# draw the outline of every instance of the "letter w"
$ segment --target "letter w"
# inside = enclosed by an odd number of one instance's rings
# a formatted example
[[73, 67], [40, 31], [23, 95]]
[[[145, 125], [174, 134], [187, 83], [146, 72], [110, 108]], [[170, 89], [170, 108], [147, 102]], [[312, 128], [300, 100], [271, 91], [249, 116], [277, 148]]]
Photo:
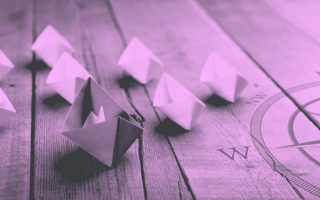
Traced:
[[230, 156], [226, 153], [222, 150], [224, 149], [216, 149], [228, 157], [232, 160], [234, 160], [235, 153], [237, 153], [244, 158], [247, 159], [249, 147], [251, 146], [245, 146], [243, 147], [247, 149], [246, 150], [245, 155], [244, 155], [238, 151], [237, 152], [236, 148], [229, 148], [233, 150], [233, 152], [232, 156]]

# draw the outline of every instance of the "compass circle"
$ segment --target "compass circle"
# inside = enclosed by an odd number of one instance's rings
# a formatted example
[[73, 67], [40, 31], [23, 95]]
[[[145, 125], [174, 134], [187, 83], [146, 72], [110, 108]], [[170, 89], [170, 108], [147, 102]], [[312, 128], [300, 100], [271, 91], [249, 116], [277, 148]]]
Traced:
[[[299, 113], [301, 113], [301, 110], [299, 109], [297, 109], [291, 116], [288, 122], [288, 131], [290, 138], [294, 145], [298, 145], [299, 143], [295, 135], [294, 127], [294, 123]], [[308, 159], [315, 164], [320, 167], [320, 162], [316, 159], [313, 157], [308, 153], [301, 147], [297, 147], [298, 150]], [[302, 108], [304, 108], [318, 101], [320, 101], [320, 98], [317, 98], [302, 105]]]
[[[320, 197], [320, 187], [316, 186], [301, 178], [283, 165], [271, 152], [268, 148], [263, 138], [261, 129], [262, 121], [266, 113], [270, 107], [281, 99], [287, 97], [285, 93], [279, 92], [268, 99], [259, 106], [255, 112], [252, 118], [250, 126], [250, 133], [254, 144], [257, 150], [265, 161], [276, 171], [279, 173], [292, 183], [303, 189], [308, 192], [316, 196]], [[302, 90], [314, 87], [320, 87], [320, 82], [314, 82], [306, 84], [287, 89], [286, 92], [288, 94], [294, 93]], [[294, 124], [292, 123], [290, 126]]]

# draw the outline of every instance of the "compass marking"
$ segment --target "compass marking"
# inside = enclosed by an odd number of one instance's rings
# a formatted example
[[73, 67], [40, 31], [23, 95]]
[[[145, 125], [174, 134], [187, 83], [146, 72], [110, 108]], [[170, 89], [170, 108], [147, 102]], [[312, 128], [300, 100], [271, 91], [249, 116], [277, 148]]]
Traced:
[[[271, 167], [282, 176], [289, 180], [293, 184], [318, 197], [320, 197], [320, 188], [312, 184], [301, 178], [297, 175], [293, 173], [289, 170], [276, 159], [272, 154], [265, 143], [262, 136], [261, 127], [262, 120], [265, 114], [270, 107], [276, 102], [282, 98], [286, 96], [286, 93], [280, 92], [271, 97], [261, 105], [255, 112], [252, 118], [250, 126], [250, 133], [252, 137], [253, 142], [257, 149], [260, 154]], [[287, 93], [293, 93], [304, 89], [313, 87], [320, 86], [320, 82], [313, 82], [315, 83], [310, 83], [302, 85], [287, 89]], [[307, 113], [299, 105], [298, 110]], [[308, 112], [306, 116], [310, 119], [310, 115]], [[303, 151], [303, 148], [298, 148], [299, 151]], [[302, 197], [301, 193], [298, 193], [299, 197]], [[295, 141], [293, 142], [297, 144], [299, 142]], [[310, 156], [307, 159], [311, 159]], [[319, 126], [316, 127], [320, 129]], [[311, 120], [315, 124], [313, 120]]]
[[317, 115], [320, 116], [320, 114], [318, 113], [308, 112], [311, 114]]
[[277, 148], [283, 148], [298, 147], [314, 147], [319, 145], [320, 144], [320, 140], [317, 140], [313, 141], [302, 143], [291, 145], [279, 147]]
[[225, 151], [224, 153], [223, 149], [216, 149], [228, 157], [232, 160], [234, 160], [235, 153], [237, 153], [243, 157], [243, 158], [247, 159], [249, 147], [251, 146], [244, 146], [245, 149], [246, 147], [246, 151], [244, 155], [238, 151], [237, 152], [236, 148], [229, 148], [233, 150], [233, 152], [232, 156], [229, 156]]

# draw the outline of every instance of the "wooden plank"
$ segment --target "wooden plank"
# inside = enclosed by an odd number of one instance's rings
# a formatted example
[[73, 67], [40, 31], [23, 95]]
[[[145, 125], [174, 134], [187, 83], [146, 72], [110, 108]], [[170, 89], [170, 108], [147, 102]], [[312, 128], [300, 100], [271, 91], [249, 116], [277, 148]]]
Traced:
[[[165, 64], [165, 70], [200, 98], [206, 102], [207, 108], [193, 129], [187, 133], [182, 133], [182, 129], [169, 127], [164, 123], [158, 124], [157, 113], [162, 121], [163, 117], [158, 111], [156, 114], [150, 105], [152, 101], [158, 80], [150, 82], [146, 87], [138, 86], [130, 89], [133, 99], [143, 116], [147, 116], [145, 122], [148, 135], [156, 135], [163, 134], [167, 136], [183, 172], [185, 173], [185, 181], [190, 187], [192, 193], [196, 199], [229, 198], [255, 199], [260, 198], [299, 198], [286, 180], [278, 173], [273, 171], [270, 167], [260, 156], [255, 148], [249, 135], [250, 119], [256, 107], [244, 103], [250, 98], [260, 91], [268, 95], [273, 94], [279, 90], [272, 83], [226, 34], [193, 1], [146, 1], [138, 0], [132, 1], [122, 0], [112, 2], [117, 18], [126, 40], [130, 39], [135, 36], [141, 39]], [[250, 84], [236, 103], [228, 105], [223, 101], [219, 103], [215, 97], [211, 98], [211, 91], [199, 81], [201, 70], [206, 58], [212, 50], [220, 54], [248, 78]], [[228, 154], [233, 152], [227, 148], [236, 147], [241, 153], [244, 146], [250, 146], [248, 160], [237, 155], [232, 161], [217, 149], [224, 149]], [[144, 140], [144, 147], [153, 144]], [[144, 93], [149, 95], [151, 99], [146, 99]]]
[[[212, 1], [202, 0], [200, 1], [212, 17], [217, 20], [224, 29], [232, 36], [248, 55], [250, 55], [273, 80], [287, 92], [291, 99], [298, 105], [304, 119], [300, 119], [300, 126], [294, 126], [298, 129], [304, 129], [304, 135], [312, 135], [309, 131], [310, 127], [316, 128], [305, 118], [305, 114], [309, 118], [316, 127], [319, 128], [318, 119], [311, 115], [302, 105], [314, 99], [314, 90], [303, 91], [291, 92], [290, 87], [300, 88], [305, 84], [315, 84], [319, 79], [317, 71], [320, 60], [319, 55], [320, 51], [319, 46], [316, 41], [294, 26], [286, 20], [273, 9], [262, 1], [253, 1], [249, 0], [237, 1], [222, 1], [216, 0]], [[294, 156], [282, 154], [279, 158], [283, 160], [286, 156], [292, 159], [287, 162], [292, 166], [291, 170], [302, 169], [302, 163], [310, 167], [315, 165], [299, 155], [292, 158]], [[303, 176], [303, 178], [313, 184], [319, 190], [319, 185], [318, 181], [311, 180], [315, 177], [319, 178], [315, 170], [311, 170], [308, 176]], [[311, 195], [312, 191], [307, 192], [299, 190], [305, 198], [315, 198]], [[289, 153], [299, 150], [297, 149]], [[309, 138], [307, 136], [303, 139]]]
[[32, 42], [31, 17], [31, 12], [30, 1], [16, 0], [11, 1], [0, 1], [0, 22], [1, 26], [0, 33], [0, 48], [9, 58], [16, 67], [0, 82], [0, 86], [6, 94], [15, 108], [17, 113], [0, 126], [0, 160], [0, 199], [29, 199], [30, 173], [30, 150], [31, 128], [31, 108], [32, 86], [32, 78], [31, 73], [27, 66], [32, 61], [32, 55], [30, 48]]
[[270, 5], [271, 6], [281, 15], [287, 20], [302, 31], [309, 35], [318, 42], [320, 42], [320, 30], [318, 24], [318, 20], [320, 17], [319, 11], [320, 3], [319, 1], [313, 0], [302, 1], [300, 0], [296, 1], [276, 0], [267, 0], [269, 1], [264, 1], [265, 3]]
[[[139, 158], [139, 145], [137, 140], [130, 148], [116, 167], [112, 169], [107, 167], [78, 147], [61, 134], [61, 130], [66, 114], [70, 107], [68, 103], [53, 91], [45, 82], [50, 70], [39, 62], [39, 67], [36, 78], [36, 122], [35, 145], [35, 197], [46, 199], [143, 199], [144, 195], [142, 177]], [[131, 114], [135, 114], [133, 109], [129, 105], [124, 91], [119, 86], [117, 80], [122, 77], [122, 70], [116, 65], [117, 60], [123, 49], [123, 45], [118, 33], [114, 26], [108, 10], [104, 2], [100, 0], [90, 1], [70, 1], [61, 0], [57, 1], [38, 1], [37, 6], [37, 24], [36, 29], [37, 35], [49, 24], [53, 25], [76, 49], [75, 58], [82, 64], [122, 107]]]
[[318, 70], [318, 64], [320, 59], [317, 55], [319, 48], [316, 43], [294, 27], [280, 16], [276, 11], [272, 9], [263, 2], [247, 0], [239, 1], [231, 1], [225, 2], [217, 0], [210, 1], [202, 0], [201, 1], [209, 12], [234, 39], [240, 44], [242, 48], [258, 62], [261, 67], [267, 71], [275, 81], [279, 83], [284, 88], [292, 87], [298, 85], [307, 83], [318, 80], [318, 74], [314, 73]]

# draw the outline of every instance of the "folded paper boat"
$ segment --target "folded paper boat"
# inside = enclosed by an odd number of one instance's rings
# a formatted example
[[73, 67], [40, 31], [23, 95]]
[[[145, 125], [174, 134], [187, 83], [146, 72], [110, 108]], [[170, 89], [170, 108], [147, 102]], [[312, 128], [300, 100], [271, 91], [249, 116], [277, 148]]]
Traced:
[[1, 49], [0, 50], [0, 81], [2, 80], [4, 76], [10, 72], [14, 67], [14, 66], [7, 56], [5, 55]]
[[64, 124], [62, 131], [63, 134], [83, 149], [109, 167], [113, 167], [117, 164], [119, 160], [143, 131], [129, 115], [125, 115], [131, 120], [129, 121], [121, 117], [125, 112], [93, 79], [88, 78], [79, 93], [76, 99], [71, 107]]
[[15, 109], [6, 95], [0, 87], [0, 123], [1, 123], [10, 118], [10, 116], [17, 112], [16, 111]]
[[187, 130], [191, 130], [195, 123], [205, 107], [205, 105], [194, 95], [177, 81], [167, 73], [164, 73], [161, 78], [158, 84], [155, 94], [154, 99], [153, 106], [157, 108], [169, 117], [173, 121], [178, 124], [182, 127]]
[[51, 71], [47, 79], [46, 83], [49, 85], [58, 93], [70, 103], [73, 103], [78, 93], [87, 79], [91, 76], [80, 63], [78, 63], [68, 52], [64, 52], [58, 60]]
[[31, 48], [36, 54], [37, 58], [42, 59], [48, 66], [52, 68], [61, 55], [65, 52], [72, 54], [75, 50], [67, 40], [54, 28], [50, 25], [48, 25], [42, 32], [38, 37], [34, 43]]
[[212, 52], [207, 59], [201, 74], [200, 81], [206, 83], [213, 91], [217, 95], [230, 102], [234, 102], [239, 96], [243, 90], [244, 90], [248, 83], [239, 72], [238, 72], [226, 61], [220, 56], [214, 52]]
[[161, 72], [161, 68], [163, 65], [159, 58], [156, 57], [140, 40], [135, 37], [131, 41], [121, 56], [118, 62], [118, 65], [122, 66], [127, 73], [128, 73], [139, 82], [143, 84], [147, 83]]

